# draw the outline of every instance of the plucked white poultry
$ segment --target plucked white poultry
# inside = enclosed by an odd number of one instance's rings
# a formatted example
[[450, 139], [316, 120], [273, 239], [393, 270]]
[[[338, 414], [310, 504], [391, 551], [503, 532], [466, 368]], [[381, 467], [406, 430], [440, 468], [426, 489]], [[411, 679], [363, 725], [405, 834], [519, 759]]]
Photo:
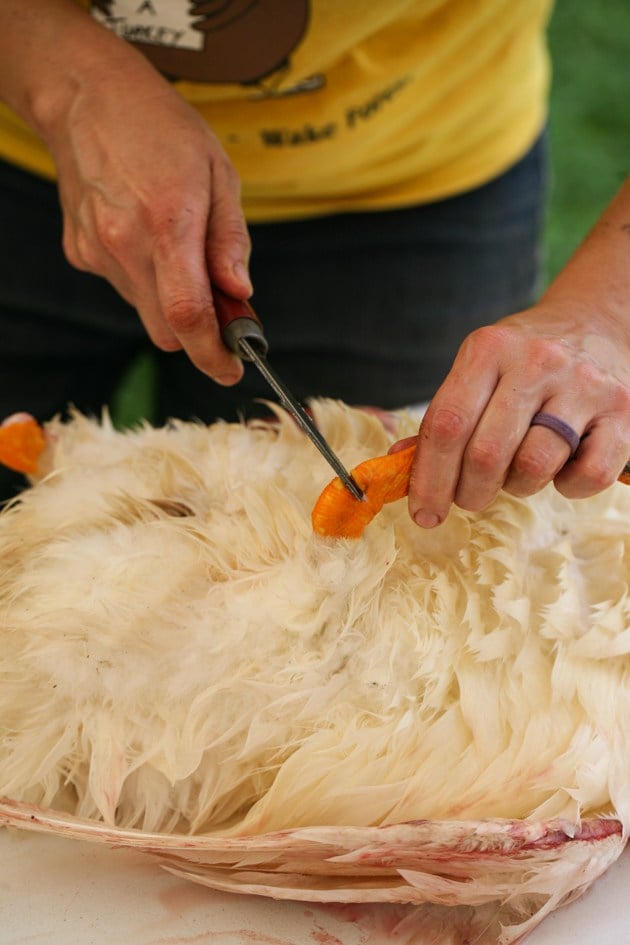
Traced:
[[[46, 425], [47, 446], [33, 474], [33, 486], [0, 514], [0, 797], [0, 822], [145, 849], [187, 877], [217, 888], [324, 901], [414, 903], [417, 929], [441, 942], [516, 942], [550, 910], [583, 890], [621, 854], [630, 822], [630, 489], [619, 483], [594, 499], [568, 502], [551, 487], [527, 501], [503, 494], [482, 514], [454, 509], [440, 528], [425, 532], [410, 522], [404, 501], [386, 505], [357, 540], [321, 537], [312, 530], [310, 510], [330, 477], [325, 462], [289, 418], [279, 413], [277, 423], [147, 426], [125, 434], [80, 416]], [[386, 450], [393, 438], [376, 417], [332, 401], [312, 404], [317, 424], [348, 467]], [[415, 432], [415, 419], [400, 416], [395, 437]]]

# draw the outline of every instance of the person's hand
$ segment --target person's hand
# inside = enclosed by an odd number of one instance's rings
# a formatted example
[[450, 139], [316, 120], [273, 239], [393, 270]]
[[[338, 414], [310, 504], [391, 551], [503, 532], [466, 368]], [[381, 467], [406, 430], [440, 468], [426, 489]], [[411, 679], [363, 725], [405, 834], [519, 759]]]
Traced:
[[[490, 504], [501, 489], [520, 497], [532, 495], [553, 480], [559, 491], [571, 499], [589, 496], [613, 484], [627, 460], [630, 442], [630, 342], [620, 345], [589, 330], [588, 325], [567, 319], [563, 308], [550, 301], [472, 333], [464, 342], [448, 376], [427, 409], [420, 428], [409, 493], [410, 514], [418, 524], [428, 528], [444, 520], [452, 503], [469, 510], [480, 510]], [[539, 412], [555, 415], [575, 430], [581, 441], [575, 457], [569, 462], [571, 448], [563, 436], [544, 426], [531, 426], [531, 419]], [[402, 448], [409, 440], [396, 444], [394, 449]]]
[[68, 259], [73, 266], [105, 277], [138, 312], [152, 341], [163, 350], [184, 349], [196, 366], [222, 384], [238, 382], [243, 366], [221, 344], [213, 308], [211, 283], [240, 299], [252, 294], [247, 271], [249, 240], [239, 200], [240, 184], [235, 171], [215, 136], [192, 109], [149, 67], [141, 63], [132, 75], [104, 81], [100, 89], [77, 90], [76, 98], [51, 147], [57, 166], [64, 221], [63, 246]]
[[[537, 305], [473, 333], [464, 341], [447, 377], [429, 405], [421, 423], [410, 480], [409, 513], [419, 525], [430, 528], [443, 522], [452, 503], [475, 512], [490, 504], [501, 489], [520, 497], [532, 495], [552, 481], [567, 498], [586, 498], [612, 485], [624, 468], [630, 454], [630, 179]], [[556, 429], [531, 423], [539, 412], [551, 416]], [[394, 444], [392, 451], [408, 446], [413, 438]], [[575, 456], [568, 440], [576, 439]]]
[[238, 299], [248, 298], [252, 291], [248, 275], [249, 239], [240, 204], [240, 180], [218, 140], [196, 112], [138, 51], [96, 22], [72, 0], [48, 0], [44, 6], [31, 0], [7, 0], [8, 8], [0, 17], [6, 36], [0, 39], [0, 93], [36, 129], [48, 146], [56, 164], [64, 221], [63, 244], [68, 261], [75, 267], [105, 277], [138, 312], [154, 344], [165, 350], [184, 348], [194, 363], [220, 383], [232, 384], [242, 377], [242, 363], [221, 344], [213, 309], [211, 285]]

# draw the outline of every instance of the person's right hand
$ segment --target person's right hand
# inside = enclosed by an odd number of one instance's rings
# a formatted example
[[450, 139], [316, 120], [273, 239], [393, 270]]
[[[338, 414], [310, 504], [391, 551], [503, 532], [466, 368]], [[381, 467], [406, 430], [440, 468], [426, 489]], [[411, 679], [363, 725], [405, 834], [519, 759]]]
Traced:
[[[25, 78], [35, 86], [31, 120], [50, 148], [57, 170], [64, 221], [63, 244], [67, 259], [77, 268], [105, 277], [139, 314], [152, 341], [163, 350], [185, 349], [194, 364], [221, 384], [234, 384], [242, 375], [242, 364], [222, 345], [213, 309], [212, 284], [235, 298], [247, 298], [252, 291], [247, 271], [250, 243], [240, 203], [240, 183], [235, 170], [215, 135], [198, 115], [140, 53], [96, 22], [73, 3], [56, 0], [32, 23], [30, 37], [39, 36], [41, 79]], [[13, 73], [22, 67], [14, 61]], [[31, 1], [25, 3], [36, 14]]]

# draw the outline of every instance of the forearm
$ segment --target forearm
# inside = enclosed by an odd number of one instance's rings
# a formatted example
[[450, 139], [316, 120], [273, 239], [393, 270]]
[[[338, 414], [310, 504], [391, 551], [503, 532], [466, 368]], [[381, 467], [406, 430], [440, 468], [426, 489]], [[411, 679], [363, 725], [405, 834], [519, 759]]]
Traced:
[[568, 331], [577, 324], [585, 330], [591, 325], [594, 332], [605, 335], [610, 341], [627, 349], [630, 345], [630, 177], [595, 225], [590, 233], [548, 289], [541, 300], [541, 305], [550, 304], [566, 313]]
[[92, 95], [101, 83], [129, 85], [135, 75], [162, 81], [147, 61], [135, 50], [97, 22], [73, 0], [3, 0], [0, 4], [0, 97], [49, 144], [60, 133], [76, 98], [84, 92]]

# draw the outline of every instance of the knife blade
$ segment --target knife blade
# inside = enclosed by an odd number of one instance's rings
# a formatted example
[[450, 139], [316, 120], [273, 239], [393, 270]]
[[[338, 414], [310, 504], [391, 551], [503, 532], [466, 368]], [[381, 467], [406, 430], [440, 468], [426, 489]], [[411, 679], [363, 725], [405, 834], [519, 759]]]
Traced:
[[279, 398], [280, 402], [310, 439], [350, 492], [358, 500], [363, 500], [365, 496], [363, 491], [324, 438], [305, 409], [272, 368], [267, 360], [268, 345], [260, 319], [248, 301], [233, 298], [214, 287], [213, 294], [215, 309], [223, 341], [228, 349], [243, 359], [254, 364]]

